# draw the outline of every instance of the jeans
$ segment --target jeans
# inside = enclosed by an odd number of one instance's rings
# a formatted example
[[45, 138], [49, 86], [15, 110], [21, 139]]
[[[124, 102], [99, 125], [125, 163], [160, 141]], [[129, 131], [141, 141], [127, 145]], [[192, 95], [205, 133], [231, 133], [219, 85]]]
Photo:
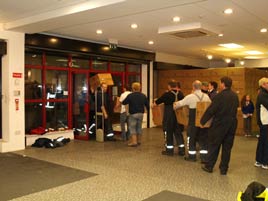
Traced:
[[129, 117], [129, 123], [130, 135], [135, 134], [141, 135], [142, 133], [142, 127], [143, 113], [137, 113], [133, 114], [130, 114]]
[[[120, 113], [120, 122], [121, 132], [121, 136], [123, 140], [127, 140], [129, 136], [129, 129], [128, 116], [126, 112], [122, 113]], [[127, 133], [126, 130], [125, 125], [127, 125]]]

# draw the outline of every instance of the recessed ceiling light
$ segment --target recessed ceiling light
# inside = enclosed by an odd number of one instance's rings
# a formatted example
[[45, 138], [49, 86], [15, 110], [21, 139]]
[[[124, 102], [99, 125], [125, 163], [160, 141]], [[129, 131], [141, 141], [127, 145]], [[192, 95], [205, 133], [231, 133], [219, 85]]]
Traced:
[[233, 13], [233, 10], [230, 8], [224, 10], [224, 14], [227, 14], [228, 15]]
[[102, 30], [98, 29], [99, 30], [96, 30], [97, 35], [98, 34], [102, 34], [103, 33]]
[[139, 26], [137, 24], [133, 23], [132, 25], [131, 23], [131, 28], [134, 29], [135, 29]]
[[230, 63], [231, 61], [231, 59], [230, 58], [226, 58], [225, 61], [226, 63]]
[[261, 57], [255, 56], [247, 56], [243, 58], [247, 59], [261, 59]]
[[149, 46], [150, 45], [153, 45], [154, 43], [154, 41], [148, 41]]
[[56, 38], [51, 38], [50, 41], [52, 43], [57, 43], [58, 41], [58, 39]]
[[180, 21], [180, 17], [176, 16], [174, 17], [173, 18], [173, 22], [179, 22]]
[[220, 33], [222, 34], [218, 34], [219, 37], [223, 37], [224, 34]]
[[240, 61], [240, 65], [244, 65], [245, 63], [245, 61]]
[[213, 55], [207, 55], [207, 57], [209, 60], [213, 59]]
[[228, 43], [224, 44], [219, 44], [219, 46], [220, 46], [231, 49], [241, 48], [245, 48], [244, 47], [238, 44], [232, 43]]
[[259, 31], [262, 33], [266, 33], [267, 31], [267, 29], [265, 28], [263, 28]]
[[244, 52], [250, 55], [261, 55], [265, 53], [255, 50], [249, 50], [251, 51], [246, 51]]

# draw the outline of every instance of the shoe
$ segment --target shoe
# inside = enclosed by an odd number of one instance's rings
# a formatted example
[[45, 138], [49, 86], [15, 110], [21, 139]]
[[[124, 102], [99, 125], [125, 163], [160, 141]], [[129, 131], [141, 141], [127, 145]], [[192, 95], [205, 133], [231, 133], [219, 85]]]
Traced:
[[185, 156], [184, 159], [184, 160], [192, 162], [196, 162], [196, 158], [194, 157], [187, 156], [189, 157]]
[[220, 174], [223, 175], [227, 175], [227, 170], [220, 170]]
[[203, 171], [210, 173], [212, 173], [214, 171], [210, 168], [209, 168], [205, 165], [204, 165], [201, 167]]
[[261, 167], [262, 165], [262, 164], [256, 161], [254, 165], [256, 167]]
[[268, 170], [268, 165], [263, 165], [261, 166], [263, 170], [264, 169]]
[[174, 154], [173, 150], [172, 152], [170, 151], [165, 151], [167, 150], [163, 151], [162, 150], [162, 155], [173, 156]]
[[178, 150], [179, 150], [178, 153], [179, 156], [184, 156], [185, 154], [185, 148], [183, 147], [179, 147]]

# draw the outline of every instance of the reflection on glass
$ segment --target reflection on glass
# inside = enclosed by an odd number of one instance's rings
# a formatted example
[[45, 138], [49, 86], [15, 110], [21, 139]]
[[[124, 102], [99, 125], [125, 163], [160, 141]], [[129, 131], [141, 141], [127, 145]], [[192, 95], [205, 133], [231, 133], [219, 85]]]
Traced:
[[51, 55], [47, 55], [46, 58], [46, 66], [51, 66], [64, 67], [68, 67], [68, 59], [67, 57], [57, 56]]
[[125, 64], [123, 63], [111, 63], [110, 65], [112, 73], [113, 72], [125, 72]]
[[128, 64], [128, 72], [132, 72], [139, 73], [141, 72], [141, 65], [139, 64]]
[[73, 58], [72, 61], [72, 66], [70, 67], [75, 68], [79, 68], [88, 69], [89, 67], [89, 60], [83, 59]]
[[94, 70], [107, 71], [108, 67], [108, 62], [107, 61], [97, 60], [93, 60], [92, 65], [92, 67]]
[[26, 68], [25, 71], [25, 99], [41, 99], [42, 95], [42, 87], [41, 82], [42, 84], [41, 71], [42, 73], [41, 69]]
[[67, 71], [49, 70], [47, 70], [46, 73], [46, 89], [47, 99], [49, 99], [48, 96], [48, 94], [55, 94], [55, 98], [58, 99], [67, 98], [68, 96], [68, 76]]
[[128, 78], [128, 85], [131, 86], [133, 82], [141, 82], [140, 75], [129, 75]]
[[32, 53], [25, 53], [25, 63], [26, 65], [30, 65], [41, 66], [42, 64], [42, 54]]
[[26, 103], [25, 106], [25, 133], [30, 133], [30, 130], [38, 127], [42, 126], [42, 103]]
[[[67, 123], [68, 121], [68, 117], [67, 113], [68, 109], [68, 105], [67, 102], [53, 102], [50, 104], [54, 106], [52, 107], [46, 107], [46, 128], [51, 128], [55, 130], [61, 130], [68, 129]], [[47, 106], [47, 103], [46, 104]]]

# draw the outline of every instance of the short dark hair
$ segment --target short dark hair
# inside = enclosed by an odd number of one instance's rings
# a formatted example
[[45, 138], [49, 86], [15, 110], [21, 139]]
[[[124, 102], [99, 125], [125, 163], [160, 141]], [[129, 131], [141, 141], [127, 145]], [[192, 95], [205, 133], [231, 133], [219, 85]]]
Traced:
[[226, 76], [225, 76], [221, 78], [221, 83], [225, 83], [224, 84], [226, 88], [231, 88], [232, 84], [232, 79], [230, 77]]
[[168, 82], [168, 85], [172, 88], [176, 88], [178, 86], [176, 81], [172, 80], [173, 81]]
[[218, 86], [217, 82], [213, 81], [208, 82], [212, 85], [215, 90], [217, 90]]

